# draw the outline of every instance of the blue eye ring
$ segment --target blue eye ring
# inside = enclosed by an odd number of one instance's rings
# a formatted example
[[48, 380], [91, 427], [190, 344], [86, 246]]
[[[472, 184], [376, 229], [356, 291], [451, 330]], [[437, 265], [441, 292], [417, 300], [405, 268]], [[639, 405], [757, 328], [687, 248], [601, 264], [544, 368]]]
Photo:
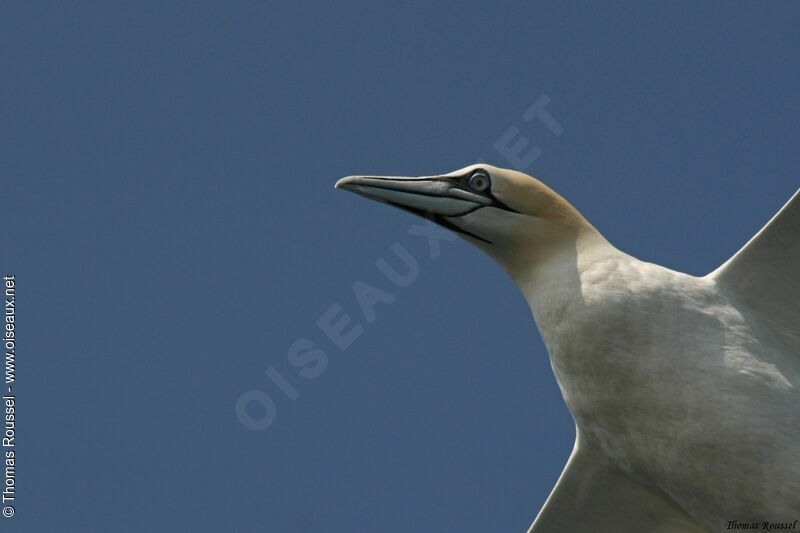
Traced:
[[478, 169], [471, 174], [468, 180], [468, 186], [476, 192], [485, 192], [489, 190], [491, 185], [490, 177], [486, 171], [482, 169]]

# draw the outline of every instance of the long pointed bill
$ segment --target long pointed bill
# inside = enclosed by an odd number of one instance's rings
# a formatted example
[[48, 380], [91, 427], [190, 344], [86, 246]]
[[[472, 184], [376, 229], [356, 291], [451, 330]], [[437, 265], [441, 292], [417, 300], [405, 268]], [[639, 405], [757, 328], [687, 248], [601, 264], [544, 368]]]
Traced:
[[336, 187], [348, 190], [368, 198], [408, 210], [422, 216], [431, 215], [437, 217], [456, 217], [470, 213], [479, 208], [493, 204], [492, 200], [481, 195], [473, 193], [456, 186], [456, 182], [448, 176], [415, 178], [397, 177], [350, 176], [341, 179], [336, 183]]

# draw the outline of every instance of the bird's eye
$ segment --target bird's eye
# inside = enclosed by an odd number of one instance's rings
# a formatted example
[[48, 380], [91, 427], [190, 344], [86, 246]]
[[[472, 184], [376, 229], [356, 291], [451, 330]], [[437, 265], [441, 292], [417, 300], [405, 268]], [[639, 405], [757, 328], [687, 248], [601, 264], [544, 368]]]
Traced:
[[490, 184], [490, 180], [488, 175], [485, 171], [481, 170], [477, 170], [469, 177], [468, 184], [470, 188], [477, 192], [484, 192], [489, 189]]

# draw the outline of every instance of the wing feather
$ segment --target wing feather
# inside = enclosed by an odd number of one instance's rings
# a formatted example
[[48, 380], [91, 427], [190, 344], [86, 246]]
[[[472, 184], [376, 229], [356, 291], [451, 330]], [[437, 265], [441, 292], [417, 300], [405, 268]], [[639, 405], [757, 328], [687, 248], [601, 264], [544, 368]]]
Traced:
[[563, 472], [528, 533], [557, 533], [587, 531], [594, 533], [705, 533], [705, 529], [698, 525], [666, 496], [633, 480], [619, 470], [600, 452], [587, 445], [579, 433], [573, 451]]
[[709, 275], [741, 301], [758, 312], [795, 350], [800, 350], [800, 189], [784, 206], [747, 244], [725, 263]]

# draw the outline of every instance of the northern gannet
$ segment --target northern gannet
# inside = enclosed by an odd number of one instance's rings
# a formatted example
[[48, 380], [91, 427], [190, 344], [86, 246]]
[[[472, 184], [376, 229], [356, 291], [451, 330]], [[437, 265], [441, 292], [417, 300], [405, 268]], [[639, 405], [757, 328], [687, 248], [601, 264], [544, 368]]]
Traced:
[[556, 379], [576, 425], [576, 443], [562, 474], [528, 533], [620, 533], [725, 531], [749, 523], [791, 526], [800, 515], [800, 190], [737, 254], [712, 273], [699, 278], [639, 260], [613, 247], [573, 206], [541, 182], [520, 172], [478, 163], [445, 175], [415, 178], [352, 176], [340, 179], [336, 186], [429, 218], [455, 232], [490, 255], [507, 272], [525, 296], [548, 351]]

